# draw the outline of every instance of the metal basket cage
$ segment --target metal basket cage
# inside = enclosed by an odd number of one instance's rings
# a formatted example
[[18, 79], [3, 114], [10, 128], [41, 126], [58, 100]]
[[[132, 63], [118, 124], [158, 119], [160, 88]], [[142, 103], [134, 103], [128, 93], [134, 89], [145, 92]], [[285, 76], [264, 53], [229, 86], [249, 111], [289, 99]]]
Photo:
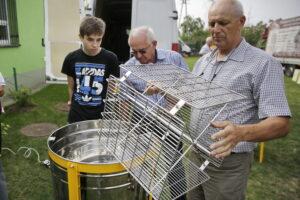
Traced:
[[[218, 131], [210, 126], [210, 121], [217, 121], [226, 120], [237, 114], [236, 120], [240, 119], [239, 114], [234, 113], [237, 102], [245, 98], [243, 96], [211, 83], [173, 65], [120, 65], [124, 74], [120, 79], [110, 76], [103, 115], [103, 121], [109, 122], [101, 126], [109, 131], [99, 131], [100, 138], [106, 138], [105, 145], [116, 158], [154, 199], [174, 199], [208, 180], [209, 176], [204, 171], [206, 164], [211, 163], [219, 167], [222, 160], [211, 156], [209, 146], [217, 140], [210, 139], [211, 135]], [[188, 159], [188, 153], [193, 150], [197, 150], [207, 161], [201, 166], [197, 166]], [[156, 101], [151, 100], [144, 92], [153, 84], [161, 91]], [[142, 88], [138, 89], [129, 83], [138, 82]], [[118, 131], [122, 127], [122, 131]]]

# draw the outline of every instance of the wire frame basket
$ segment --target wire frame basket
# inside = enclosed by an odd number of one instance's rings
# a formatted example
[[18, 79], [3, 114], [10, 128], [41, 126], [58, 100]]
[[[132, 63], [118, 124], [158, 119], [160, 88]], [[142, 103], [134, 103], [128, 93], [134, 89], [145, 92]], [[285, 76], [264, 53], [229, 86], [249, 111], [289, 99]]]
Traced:
[[[102, 121], [107, 122], [100, 126], [107, 131], [98, 130], [100, 138], [106, 138], [104, 142], [106, 147], [129, 172], [142, 187], [155, 199], [175, 199], [208, 180], [210, 176], [204, 171], [209, 162], [219, 167], [223, 161], [210, 155], [210, 145], [218, 140], [211, 140], [211, 135], [219, 130], [210, 127], [210, 122], [234, 119], [236, 124], [240, 119], [240, 113], [236, 113], [237, 102], [243, 100], [244, 96], [229, 90], [198, 77], [193, 74], [174, 65], [160, 64], [151, 64], [149, 65], [121, 65], [124, 76], [119, 79], [111, 76], [109, 81]], [[190, 151], [195, 151], [206, 160], [199, 167], [189, 160]], [[151, 98], [146, 94], [148, 89], [154, 85], [161, 91]]]

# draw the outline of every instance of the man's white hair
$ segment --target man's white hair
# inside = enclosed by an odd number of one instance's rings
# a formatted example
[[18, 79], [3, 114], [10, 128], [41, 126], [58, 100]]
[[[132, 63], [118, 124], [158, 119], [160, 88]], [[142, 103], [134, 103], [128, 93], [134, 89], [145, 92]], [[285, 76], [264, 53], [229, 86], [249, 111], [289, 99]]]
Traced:
[[152, 28], [148, 26], [142, 26], [132, 29], [129, 35], [128, 42], [130, 45], [130, 42], [133, 36], [135, 36], [141, 34], [145, 34], [145, 35], [147, 39], [147, 43], [150, 44], [151, 44], [151, 42], [155, 40], [155, 36], [154, 32]]

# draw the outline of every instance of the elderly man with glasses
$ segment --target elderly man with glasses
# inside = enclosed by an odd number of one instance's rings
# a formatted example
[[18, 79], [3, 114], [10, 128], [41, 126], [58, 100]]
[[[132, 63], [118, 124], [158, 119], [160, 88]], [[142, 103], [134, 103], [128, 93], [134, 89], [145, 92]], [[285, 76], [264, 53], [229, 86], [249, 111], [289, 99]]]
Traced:
[[[128, 65], [151, 64], [173, 64], [177, 66], [186, 70], [190, 71], [182, 56], [177, 52], [169, 50], [165, 50], [156, 48], [157, 46], [157, 42], [155, 39], [155, 35], [153, 29], [150, 27], [145, 26], [141, 26], [131, 30], [128, 41], [129, 46], [131, 47], [131, 53], [133, 57], [128, 60], [125, 64]], [[130, 86], [132, 86], [137, 90], [142, 93], [145, 91], [146, 83], [136, 79], [128, 79], [127, 82]], [[158, 102], [159, 99], [161, 99], [161, 94], [152, 94], [148, 93], [144, 95], [156, 102], [162, 106], [163, 106], [163, 101]], [[122, 69], [121, 72], [122, 75]]]
[[157, 41], [155, 40], [155, 36], [154, 32], [152, 28], [145, 26], [141, 26], [143, 27], [138, 27], [132, 30], [131, 31], [129, 36], [128, 43], [132, 50], [132, 58], [125, 63], [128, 64], [151, 64], [149, 63], [158, 64], [173, 64], [185, 69], [188, 70], [188, 68], [181, 55], [174, 51], [167, 50], [157, 49]]
[[[145, 26], [141, 26], [143, 27], [138, 27], [132, 30], [131, 31], [129, 36], [128, 43], [131, 48], [131, 53], [133, 57], [126, 62], [125, 65], [156, 64], [172, 64], [177, 66], [185, 70], [190, 71], [182, 56], [177, 52], [169, 50], [157, 49], [157, 42], [155, 38], [154, 32], [152, 28]], [[144, 92], [148, 86], [146, 82], [140, 79], [129, 76], [125, 82], [139, 92], [142, 93], [149, 99], [163, 107], [167, 107], [167, 99], [163, 98], [161, 93], [149, 92], [153, 90], [148, 89], [146, 93]], [[172, 199], [178, 197], [177, 200], [184, 200], [186, 196], [177, 197], [176, 188], [179, 187], [186, 187], [184, 184], [180, 185], [175, 185], [170, 188]], [[143, 115], [139, 111], [135, 111], [133, 119], [140, 119], [140, 117], [136, 117]], [[157, 127], [153, 124], [152, 130], [157, 132], [158, 135], [161, 134], [157, 131]], [[121, 78], [125, 73], [121, 68]], [[180, 143], [178, 150], [182, 148]], [[125, 110], [127, 105], [124, 105]], [[177, 173], [184, 173], [183, 171]]]

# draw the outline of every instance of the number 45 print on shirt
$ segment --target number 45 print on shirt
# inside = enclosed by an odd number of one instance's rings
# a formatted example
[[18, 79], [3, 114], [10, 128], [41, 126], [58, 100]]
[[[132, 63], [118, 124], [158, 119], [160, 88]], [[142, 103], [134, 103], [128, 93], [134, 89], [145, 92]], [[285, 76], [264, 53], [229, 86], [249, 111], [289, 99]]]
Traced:
[[100, 105], [102, 102], [102, 96], [101, 94], [103, 90], [103, 84], [106, 66], [101, 64], [85, 63], [76, 63], [75, 65], [76, 79], [76, 83], [77, 87], [74, 95], [75, 97], [75, 101], [82, 105], [86, 105], [95, 106]]

